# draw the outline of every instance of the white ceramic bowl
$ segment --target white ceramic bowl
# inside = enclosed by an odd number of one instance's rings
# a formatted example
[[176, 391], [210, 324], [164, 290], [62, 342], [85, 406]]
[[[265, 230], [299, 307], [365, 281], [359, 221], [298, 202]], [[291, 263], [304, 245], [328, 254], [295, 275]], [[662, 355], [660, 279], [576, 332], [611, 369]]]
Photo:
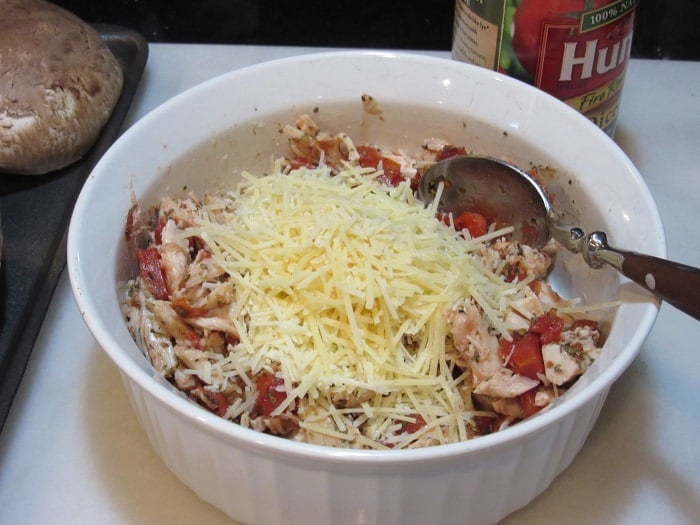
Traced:
[[[505, 157], [522, 165], [549, 164], [558, 175], [548, 183], [558, 192], [556, 204], [577, 213], [585, 228], [605, 230], [617, 245], [664, 257], [665, 243], [658, 212], [639, 173], [615, 143], [579, 114], [544, 93], [496, 73], [447, 60], [409, 54], [340, 52], [308, 55], [260, 64], [211, 80], [172, 99], [131, 127], [107, 152], [91, 174], [77, 202], [69, 231], [68, 266], [76, 301], [92, 334], [119, 368], [136, 413], [157, 453], [182, 482], [235, 519], [250, 524], [406, 524], [491, 523], [528, 504], [572, 461], [592, 428], [611, 385], [634, 359], [658, 312], [658, 303], [611, 270], [589, 270], [579, 258], [563, 252], [552, 277], [560, 291], [593, 302], [624, 298], [627, 302], [610, 315], [609, 332], [601, 357], [569, 393], [543, 413], [501, 432], [454, 445], [403, 451], [357, 451], [302, 444], [249, 430], [219, 418], [187, 400], [157, 376], [131, 338], [121, 317], [118, 283], [127, 278], [129, 269], [123, 237], [124, 223], [133, 193], [144, 204], [183, 186], [199, 191], [233, 179], [240, 168], [259, 170], [268, 167], [272, 152], [286, 153], [286, 143], [278, 132], [280, 123], [292, 123], [298, 114], [318, 108], [315, 118], [324, 129], [348, 131], [356, 140], [417, 149], [425, 137], [440, 137], [483, 153]], [[381, 120], [362, 111], [361, 94], [373, 95], [383, 112]]]

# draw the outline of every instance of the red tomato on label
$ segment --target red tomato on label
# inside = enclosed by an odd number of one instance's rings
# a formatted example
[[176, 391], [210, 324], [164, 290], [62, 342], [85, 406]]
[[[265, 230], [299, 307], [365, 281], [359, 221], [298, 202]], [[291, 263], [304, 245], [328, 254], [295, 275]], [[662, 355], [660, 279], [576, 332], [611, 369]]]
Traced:
[[536, 71], [542, 36], [542, 24], [546, 22], [552, 24], [556, 23], [577, 26], [581, 15], [585, 11], [593, 9], [608, 4], [610, 0], [549, 0], [545, 2], [538, 0], [523, 0], [518, 6], [513, 17], [513, 24], [512, 47], [520, 63], [528, 72], [534, 76]]

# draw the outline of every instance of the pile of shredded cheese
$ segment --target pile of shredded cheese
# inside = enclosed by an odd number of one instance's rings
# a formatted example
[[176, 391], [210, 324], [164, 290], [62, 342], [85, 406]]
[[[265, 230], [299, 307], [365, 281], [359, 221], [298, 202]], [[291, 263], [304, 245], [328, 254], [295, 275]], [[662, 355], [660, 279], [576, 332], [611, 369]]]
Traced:
[[[365, 446], [379, 447], [378, 439], [392, 426], [420, 415], [427, 425], [421, 430], [447, 443], [468, 438], [465, 422], [473, 411], [469, 396], [459, 392], [469, 386], [465, 374], [453, 378], [453, 367], [446, 358], [447, 312], [469, 297], [478, 302], [496, 330], [506, 334], [502, 319], [509, 305], [521, 298], [523, 284], [508, 284], [483, 266], [472, 252], [507, 231], [493, 232], [486, 238], [471, 240], [435, 219], [435, 209], [416, 201], [408, 182], [392, 188], [376, 181], [376, 171], [350, 168], [333, 177], [326, 167], [256, 177], [246, 173], [240, 186], [225, 198], [226, 205], [209, 209], [200, 223], [182, 232], [183, 238], [197, 236], [205, 240], [214, 257], [235, 282], [237, 295], [233, 315], [241, 341], [227, 357], [212, 364], [212, 375], [222, 377], [251, 377], [262, 371], [277, 371], [284, 379], [288, 398], [274, 412], [279, 414], [303, 397], [316, 414], [299, 423], [303, 429]], [[339, 409], [330, 401], [334, 392], [370, 392], [360, 406]], [[360, 435], [358, 427], [372, 420], [371, 435]]]

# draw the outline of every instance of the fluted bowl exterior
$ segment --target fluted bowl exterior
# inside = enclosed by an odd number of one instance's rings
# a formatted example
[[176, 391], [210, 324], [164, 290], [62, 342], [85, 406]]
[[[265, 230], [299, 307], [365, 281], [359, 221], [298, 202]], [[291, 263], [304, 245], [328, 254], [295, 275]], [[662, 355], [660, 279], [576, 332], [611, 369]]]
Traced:
[[[557, 201], [591, 229], [603, 229], [620, 245], [664, 257], [665, 241], [658, 211], [638, 171], [611, 139], [573, 109], [540, 91], [497, 73], [444, 59], [407, 53], [361, 52], [329, 52], [277, 60], [234, 71], [186, 91], [153, 111], [126, 131], [95, 167], [80, 195], [71, 222], [68, 241], [68, 268], [75, 298], [89, 329], [120, 371], [135, 412], [157, 454], [184, 484], [234, 519], [249, 524], [492, 524], [533, 500], [572, 462], [593, 427], [611, 385], [635, 358], [658, 313], [658, 302], [611, 270], [591, 270], [573, 254], [562, 254], [552, 275], [556, 287], [590, 302], [623, 301], [606, 319], [606, 341], [600, 357], [569, 392], [542, 413], [503, 431], [462, 443], [412, 450], [375, 451], [347, 450], [300, 443], [256, 432], [226, 421], [190, 402], [157, 374], [132, 339], [122, 318], [120, 287], [132, 272], [123, 237], [126, 213], [135, 198], [144, 203], [183, 185], [196, 191], [229, 182], [240, 169], [264, 169], [272, 151], [285, 152], [279, 126], [303, 112], [313, 112], [325, 129], [343, 130], [364, 141], [419, 145], [424, 138], [438, 136], [482, 153], [505, 157], [521, 165], [544, 164], [557, 168], [553, 188], [561, 193]], [[359, 98], [369, 93], [382, 108], [382, 118], [369, 121]]]

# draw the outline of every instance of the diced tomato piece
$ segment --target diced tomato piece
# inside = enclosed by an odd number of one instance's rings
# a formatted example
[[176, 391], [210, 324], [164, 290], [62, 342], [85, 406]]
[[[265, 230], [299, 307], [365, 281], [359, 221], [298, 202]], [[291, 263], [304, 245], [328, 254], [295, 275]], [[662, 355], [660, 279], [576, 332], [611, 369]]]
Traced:
[[418, 431], [426, 425], [424, 418], [419, 414], [412, 414], [411, 416], [415, 420], [411, 422], [402, 422], [401, 433], [412, 434]]
[[570, 328], [575, 329], [581, 327], [588, 327], [594, 330], [599, 330], [599, 324], [597, 321], [585, 319], [581, 319], [573, 322]]
[[542, 290], [542, 282], [538, 280], [534, 280], [529, 283], [528, 286], [536, 295], [540, 294]]
[[474, 436], [481, 436], [493, 433], [497, 431], [503, 420], [503, 415], [497, 415], [495, 416], [473, 416], [472, 418], [475, 428], [475, 432]]
[[186, 335], [186, 339], [190, 341], [191, 344], [195, 347], [200, 347], [200, 342], [201, 344], [202, 339], [198, 333], [194, 330], [190, 330]]
[[188, 237], [188, 251], [193, 262], [196, 258], [200, 262], [208, 259], [212, 257], [211, 251], [207, 247], [205, 243], [201, 238], [197, 237]]
[[209, 389], [202, 388], [202, 394], [212, 403], [213, 407], [211, 407], [212, 411], [219, 416], [223, 417], [227, 411], [228, 405], [228, 401], [225, 395], [221, 392], [216, 392], [208, 390]]
[[193, 307], [187, 299], [181, 297], [172, 301], [171, 305], [178, 315], [185, 318], [200, 317], [204, 316], [208, 311], [207, 309], [199, 307]]
[[289, 159], [291, 169], [308, 168], [313, 168], [318, 166], [314, 163], [308, 159], [301, 157], [296, 157]]
[[[231, 345], [234, 346], [240, 342], [240, 339], [237, 335], [233, 334], [226, 332], [228, 333], [224, 333], [224, 337], [227, 345]], [[229, 350], [228, 349], [224, 349], [224, 355], [228, 355], [229, 354]]]
[[154, 236], [155, 243], [158, 245], [162, 244], [162, 233], [164, 229], [166, 223], [163, 221], [159, 221], [155, 227]]
[[159, 300], [164, 300], [168, 298], [168, 293], [165, 274], [162, 266], [160, 254], [155, 246], [137, 251], [137, 258], [139, 267], [140, 275], [153, 296]]
[[417, 192], [418, 187], [421, 179], [423, 175], [419, 170], [413, 177], [410, 181], [410, 186], [414, 193]]
[[440, 161], [445, 159], [459, 155], [465, 155], [467, 150], [463, 147], [461, 147], [450, 145], [445, 145], [441, 151], [436, 157], [436, 161]]
[[538, 388], [534, 388], [518, 396], [518, 401], [521, 407], [522, 413], [522, 418], [526, 418], [533, 415], [542, 409], [542, 407], [536, 405], [535, 400]]
[[262, 373], [256, 377], [256, 385], [258, 392], [258, 396], [255, 405], [259, 414], [265, 416], [269, 416], [286, 398], [286, 392], [281, 388], [284, 384], [284, 380], [271, 373]]
[[498, 351], [499, 355], [504, 361], [508, 360], [510, 363], [510, 355], [514, 345], [514, 341], [509, 341], [502, 337], [499, 341], [499, 346]]
[[361, 167], [368, 168], [368, 167], [376, 169], [379, 163], [382, 159], [382, 156], [378, 148], [372, 146], [366, 145], [361, 145], [356, 148], [360, 157], [359, 159], [359, 163]]
[[400, 164], [392, 159], [387, 158], [383, 158], [381, 162], [382, 164], [383, 176], [382, 174], [381, 180], [386, 184], [392, 186], [398, 186], [401, 182], [405, 180], [401, 173]]
[[460, 231], [465, 229], [468, 230], [472, 238], [479, 237], [486, 234], [488, 225], [484, 216], [476, 212], [464, 211], [459, 216], [454, 219], [454, 225], [456, 230]]
[[517, 374], [534, 379], [539, 379], [537, 374], [544, 374], [545, 369], [541, 349], [540, 340], [538, 335], [532, 332], [528, 332], [523, 335], [514, 334], [513, 341], [508, 341], [504, 339], [499, 340], [499, 354], [504, 360], [508, 359], [507, 366]]
[[581, 343], [572, 343], [570, 344], [564, 345], [564, 349], [568, 355], [572, 357], [575, 360], [580, 363], [585, 357], [585, 353], [583, 347]]
[[564, 326], [564, 320], [551, 311], [536, 318], [531, 322], [530, 331], [539, 335], [541, 344], [546, 344], [559, 341], [561, 337], [561, 333]]
[[[188, 246], [188, 252], [192, 261], [196, 258], [200, 251], [204, 250], [206, 246], [205, 242], [199, 237], [195, 236], [187, 238]], [[202, 252], [202, 257], [208, 253], [210, 253], [206, 251]]]
[[373, 146], [367, 145], [361, 145], [356, 148], [359, 155], [359, 163], [361, 167], [378, 169], [381, 162], [383, 176], [379, 178], [386, 184], [392, 186], [396, 186], [405, 179], [401, 173], [401, 164], [392, 159], [384, 157], [379, 149]]

